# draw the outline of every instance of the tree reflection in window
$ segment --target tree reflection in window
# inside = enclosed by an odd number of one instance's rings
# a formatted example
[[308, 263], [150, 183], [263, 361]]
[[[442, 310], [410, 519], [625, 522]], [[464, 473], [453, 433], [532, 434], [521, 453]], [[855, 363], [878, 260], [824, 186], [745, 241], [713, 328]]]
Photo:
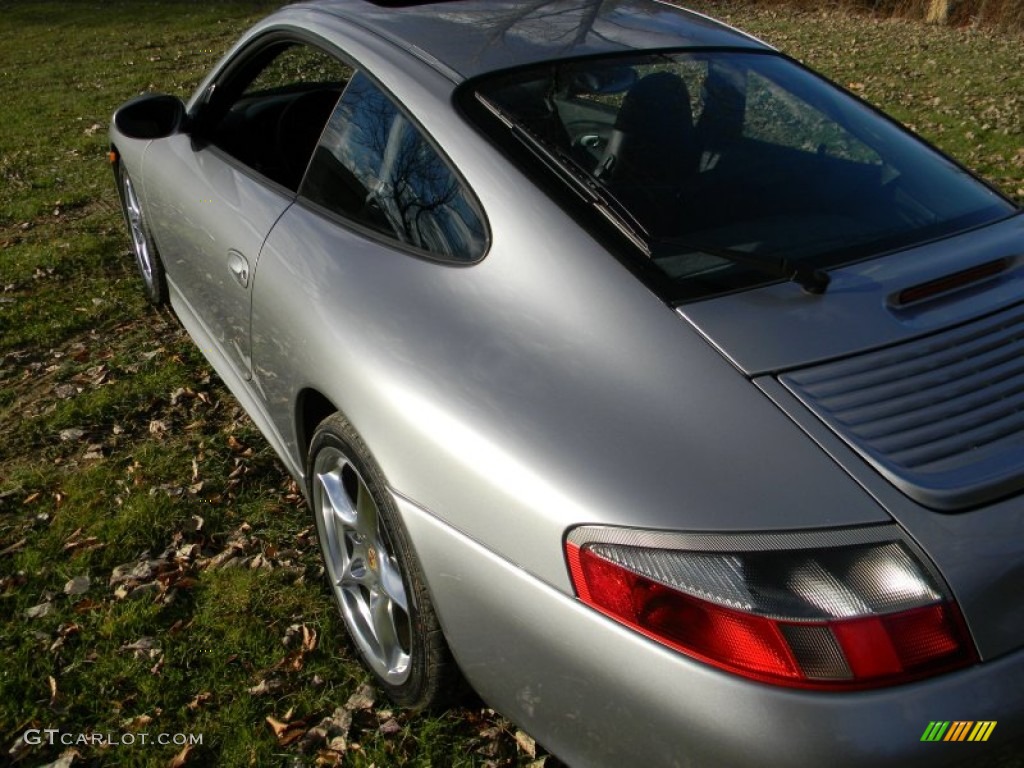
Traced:
[[351, 80], [324, 132], [304, 182], [302, 195], [315, 203], [405, 243], [449, 260], [468, 261], [481, 257], [486, 243], [483, 222], [463, 185], [423, 135], [371, 81], [360, 73]]

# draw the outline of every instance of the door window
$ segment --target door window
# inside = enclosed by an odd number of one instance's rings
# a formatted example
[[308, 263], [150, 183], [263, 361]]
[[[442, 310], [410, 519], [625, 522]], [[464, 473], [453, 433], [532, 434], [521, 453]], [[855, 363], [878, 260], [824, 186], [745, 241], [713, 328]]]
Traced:
[[279, 41], [258, 46], [240, 64], [232, 67], [227, 76], [213, 88], [209, 102], [200, 113], [198, 132], [200, 137], [208, 141], [244, 165], [293, 191], [297, 190], [322, 130], [351, 74], [351, 70], [333, 57], [313, 46], [301, 42]]

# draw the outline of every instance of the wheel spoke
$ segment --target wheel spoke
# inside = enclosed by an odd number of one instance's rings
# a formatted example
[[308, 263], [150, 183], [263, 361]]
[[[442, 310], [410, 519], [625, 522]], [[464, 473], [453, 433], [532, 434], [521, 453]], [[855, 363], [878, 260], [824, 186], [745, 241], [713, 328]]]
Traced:
[[339, 557], [340, 572], [334, 574], [336, 586], [348, 590], [358, 589], [360, 585], [364, 584], [366, 579], [365, 560], [356, 550], [350, 555], [344, 552], [346, 545], [342, 544], [342, 553]]
[[398, 607], [405, 613], [409, 612], [408, 603], [401, 572], [397, 564], [387, 552], [381, 549], [378, 557], [379, 569], [379, 579], [382, 592]]
[[341, 467], [337, 465], [328, 471], [317, 473], [317, 479], [323, 492], [318, 507], [318, 513], [325, 538], [325, 554], [332, 581], [336, 587], [345, 587], [362, 582], [360, 570], [366, 558], [359, 556], [354, 537], [353, 526], [355, 522], [352, 506], [342, 482]]
[[357, 513], [353, 506], [343, 485], [341, 467], [339, 466], [331, 471], [318, 474], [317, 478], [323, 488], [325, 500], [330, 508], [331, 515], [337, 520], [339, 525], [351, 530], [357, 526]]
[[382, 659], [390, 671], [395, 671], [404, 666], [408, 658], [408, 654], [402, 646], [395, 616], [394, 605], [390, 597], [382, 592], [371, 593], [370, 610], [373, 623], [373, 632], [381, 651]]

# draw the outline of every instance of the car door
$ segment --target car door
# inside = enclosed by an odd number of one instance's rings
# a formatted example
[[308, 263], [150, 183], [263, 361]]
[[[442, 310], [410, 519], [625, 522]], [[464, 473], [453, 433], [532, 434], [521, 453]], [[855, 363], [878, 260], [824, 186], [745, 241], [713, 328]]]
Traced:
[[310, 387], [329, 393], [343, 379], [345, 388], [360, 386], [355, 380], [372, 368], [355, 348], [378, 338], [382, 346], [397, 350], [402, 344], [378, 313], [410, 289], [432, 293], [441, 271], [481, 260], [489, 244], [484, 215], [472, 192], [440, 150], [396, 100], [362, 70], [353, 75], [319, 140], [295, 203], [287, 209], [265, 242], [253, 298], [253, 332], [254, 386], [271, 406], [279, 434], [291, 436], [294, 394]]
[[277, 36], [255, 41], [227, 63], [193, 116], [191, 130], [151, 145], [144, 160], [147, 197], [155, 239], [166, 267], [173, 298], [204, 327], [206, 335], [241, 376], [250, 379], [251, 363], [249, 329], [252, 289], [259, 254], [268, 233], [292, 201], [316, 141], [344, 85], [346, 70], [332, 57], [309, 44]]

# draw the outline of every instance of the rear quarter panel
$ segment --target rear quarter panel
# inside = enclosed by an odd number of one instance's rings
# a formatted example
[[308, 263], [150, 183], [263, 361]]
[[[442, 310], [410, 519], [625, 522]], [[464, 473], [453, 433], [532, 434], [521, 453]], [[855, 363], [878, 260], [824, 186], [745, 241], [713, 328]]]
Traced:
[[492, 236], [491, 250], [478, 265], [448, 267], [391, 247], [296, 204], [284, 215], [266, 243], [254, 278], [253, 353], [256, 380], [291, 451], [301, 454], [293, 417], [296, 394], [307, 386], [317, 389], [346, 414], [373, 452], [393, 487], [467, 535], [565, 591], [570, 590], [560, 542], [568, 526], [588, 522], [692, 530], [784, 529], [886, 521], [887, 516], [744, 377], [455, 114], [449, 101], [453, 84], [416, 61], [378, 60], [371, 44], [351, 48], [380, 67], [373, 71], [412, 111], [467, 180], [486, 210]]

